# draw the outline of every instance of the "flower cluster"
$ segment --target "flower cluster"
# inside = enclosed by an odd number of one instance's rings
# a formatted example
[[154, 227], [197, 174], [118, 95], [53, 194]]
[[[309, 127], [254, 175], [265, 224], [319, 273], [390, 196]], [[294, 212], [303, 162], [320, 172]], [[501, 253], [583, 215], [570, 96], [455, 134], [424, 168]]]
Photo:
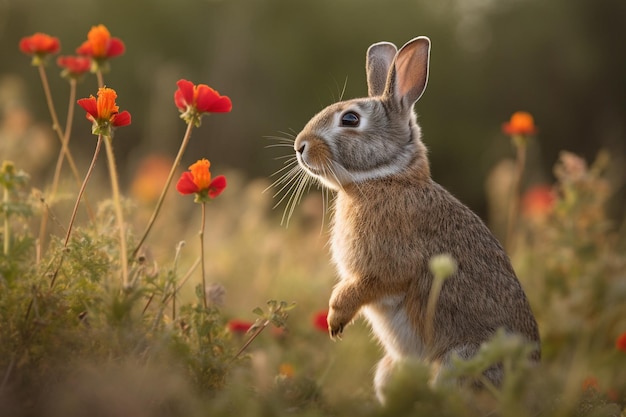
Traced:
[[[101, 24], [93, 27], [88, 33], [87, 38], [75, 51], [78, 56], [64, 56], [57, 59], [57, 64], [64, 69], [62, 76], [69, 78], [76, 78], [88, 71], [96, 72], [108, 68], [108, 59], [124, 54], [126, 45], [118, 38], [112, 37], [107, 27]], [[42, 33], [36, 33], [30, 36], [22, 38], [19, 44], [20, 51], [28, 55], [33, 55], [33, 65], [38, 66], [44, 64], [47, 56], [58, 53], [62, 47], [58, 38]]]

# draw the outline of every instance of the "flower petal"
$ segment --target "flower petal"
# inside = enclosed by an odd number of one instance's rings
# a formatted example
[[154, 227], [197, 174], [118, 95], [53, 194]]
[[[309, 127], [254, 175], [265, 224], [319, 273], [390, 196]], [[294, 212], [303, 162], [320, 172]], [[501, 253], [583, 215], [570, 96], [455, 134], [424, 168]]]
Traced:
[[123, 111], [120, 113], [114, 114], [111, 118], [111, 123], [114, 127], [118, 127], [125, 126], [131, 124], [131, 116], [129, 112], [127, 111]]
[[234, 333], [240, 333], [242, 334], [248, 332], [251, 327], [252, 327], [253, 323], [241, 320], [234, 319], [230, 321], [229, 321], [227, 325], [229, 330]]
[[104, 25], [100, 24], [100, 25], [92, 27], [87, 36], [91, 47], [92, 56], [95, 58], [106, 58], [107, 48], [108, 44], [111, 37], [108, 29]]
[[214, 198], [221, 194], [226, 187], [227, 186], [226, 179], [223, 175], [219, 175], [213, 179], [209, 185], [208, 192], [208, 194], [210, 198]]
[[193, 179], [193, 175], [189, 171], [182, 173], [182, 174], [176, 185], [176, 189], [177, 189], [179, 193], [184, 195], [193, 194], [199, 191], [199, 190]]
[[121, 39], [117, 38], [111, 38], [106, 51], [106, 57], [109, 58], [115, 57], [121, 55], [125, 52], [125, 45]]
[[199, 112], [207, 112], [212, 113], [229, 112], [232, 108], [231, 100], [226, 96], [221, 96], [217, 91], [206, 85], [201, 84], [197, 86], [197, 101], [196, 105]]
[[91, 117], [95, 119], [99, 117], [98, 116], [97, 101], [95, 97], [91, 96], [88, 98], [79, 99], [77, 102]]
[[59, 52], [60, 48], [60, 42], [58, 38], [42, 33], [37, 32], [31, 36], [22, 38], [19, 43], [19, 49], [26, 54], [53, 54]]
[[92, 56], [93, 55], [91, 43], [89, 41], [85, 41], [76, 49], [75, 53], [79, 55], [83, 55]]
[[116, 105], [117, 94], [115, 90], [110, 88], [105, 87], [101, 87], [98, 91], [97, 96], [97, 104], [98, 118], [104, 120], [111, 120], [113, 115], [119, 113], [119, 106]]
[[175, 93], [174, 97], [176, 106], [183, 111], [187, 110], [187, 106], [194, 106], [194, 84], [187, 80], [182, 79], [177, 82], [178, 89]]
[[211, 182], [210, 162], [206, 159], [201, 159], [196, 162], [189, 167], [189, 170], [192, 174], [194, 183], [195, 183], [199, 190], [208, 190]]
[[232, 104], [231, 99], [227, 96], [220, 96], [213, 104], [211, 109], [210, 112], [217, 113], [221, 113], [230, 112], [232, 109]]

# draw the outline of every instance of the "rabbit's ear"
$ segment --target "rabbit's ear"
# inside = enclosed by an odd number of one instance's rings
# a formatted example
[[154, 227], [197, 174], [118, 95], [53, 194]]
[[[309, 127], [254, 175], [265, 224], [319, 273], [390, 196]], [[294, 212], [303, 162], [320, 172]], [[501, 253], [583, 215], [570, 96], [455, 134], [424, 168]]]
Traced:
[[412, 107], [421, 96], [426, 88], [428, 78], [430, 50], [430, 40], [426, 37], [417, 37], [405, 44], [397, 53], [391, 69], [390, 69], [386, 87], [386, 94], [390, 96], [393, 100], [403, 108]]
[[368, 89], [368, 93], [370, 97], [379, 96], [383, 94], [385, 90], [389, 70], [397, 52], [397, 48], [394, 44], [387, 42], [380, 42], [372, 45], [368, 48], [366, 58], [366, 69]]

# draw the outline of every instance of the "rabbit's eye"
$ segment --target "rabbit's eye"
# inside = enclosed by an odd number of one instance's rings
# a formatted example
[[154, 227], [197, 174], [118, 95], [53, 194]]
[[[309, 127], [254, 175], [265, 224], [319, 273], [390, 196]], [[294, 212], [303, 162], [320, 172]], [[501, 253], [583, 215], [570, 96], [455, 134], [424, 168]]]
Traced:
[[358, 127], [360, 122], [360, 120], [359, 115], [354, 112], [350, 111], [351, 112], [347, 112], [342, 116], [341, 121], [341, 126], [346, 127]]

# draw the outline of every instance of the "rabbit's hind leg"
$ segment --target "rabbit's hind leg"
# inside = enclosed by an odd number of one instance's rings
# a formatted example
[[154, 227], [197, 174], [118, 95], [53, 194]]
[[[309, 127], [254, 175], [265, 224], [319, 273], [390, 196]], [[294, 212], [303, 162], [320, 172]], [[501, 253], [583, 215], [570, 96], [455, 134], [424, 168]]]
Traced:
[[385, 404], [386, 397], [385, 392], [386, 387], [392, 376], [396, 363], [392, 356], [386, 355], [379, 361], [376, 367], [375, 375], [374, 380], [374, 386], [377, 397], [381, 404]]
[[485, 370], [482, 374], [483, 378], [470, 378], [466, 377], [452, 378], [446, 377], [446, 372], [452, 369], [454, 366], [452, 358], [455, 354], [460, 360], [469, 360], [478, 352], [479, 346], [464, 346], [450, 350], [440, 362], [437, 370], [431, 382], [433, 386], [437, 386], [453, 384], [462, 386], [466, 386], [479, 390], [485, 388], [485, 381], [497, 388], [501, 386], [504, 376], [503, 367], [501, 363], [496, 363]]

